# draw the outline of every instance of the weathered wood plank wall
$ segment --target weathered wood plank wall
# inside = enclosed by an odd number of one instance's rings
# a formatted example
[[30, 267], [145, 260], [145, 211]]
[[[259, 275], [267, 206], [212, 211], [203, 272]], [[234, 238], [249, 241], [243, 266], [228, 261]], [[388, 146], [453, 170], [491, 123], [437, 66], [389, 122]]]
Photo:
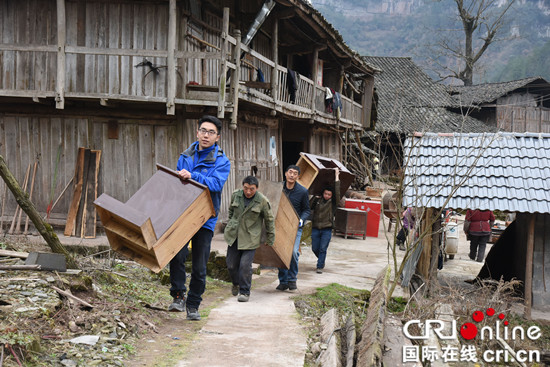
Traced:
[[[33, 196], [33, 201], [39, 212], [45, 213], [50, 200], [57, 198], [73, 176], [78, 147], [85, 147], [102, 151], [98, 193], [106, 192], [120, 201], [125, 201], [147, 181], [156, 170], [156, 162], [175, 169], [179, 154], [196, 139], [196, 121], [192, 120], [172, 121], [159, 123], [143, 120], [118, 120], [118, 139], [109, 139], [108, 131], [110, 123], [108, 119], [91, 117], [65, 117], [47, 116], [35, 117], [0, 114], [0, 152], [6, 160], [10, 169], [21, 183], [28, 165], [37, 161], [39, 162]], [[52, 212], [62, 218], [66, 215], [72, 194], [70, 187]], [[7, 214], [15, 212], [16, 200], [9, 194], [7, 200], [5, 210]], [[0, 194], [4, 188], [3, 180], [0, 184]]]
[[[40, 213], [45, 213], [50, 200], [56, 200], [73, 176], [79, 147], [101, 150], [98, 193], [104, 192], [121, 201], [125, 202], [152, 176], [158, 163], [175, 169], [180, 153], [196, 140], [196, 120], [179, 119], [165, 122], [129, 119], [115, 120], [97, 117], [82, 117], [30, 116], [5, 114], [0, 116], [0, 154], [4, 156], [15, 177], [22, 183], [28, 164], [39, 162], [33, 196], [33, 202]], [[273, 161], [270, 152], [271, 137], [275, 142], [277, 158], [282, 154], [278, 125], [271, 126], [240, 123], [238, 131], [231, 130], [224, 124], [219, 144], [231, 161], [232, 167], [227, 183], [222, 194], [221, 219], [226, 219], [231, 191], [241, 187], [241, 180], [251, 173], [252, 165], [257, 167], [257, 176], [262, 179], [278, 181], [282, 179], [279, 160]], [[52, 212], [52, 218], [65, 219], [72, 197], [72, 183]], [[13, 196], [8, 193], [4, 216], [12, 216], [17, 205]], [[118, 139], [109, 138], [109, 125], [118, 131]], [[4, 191], [4, 183], [0, 180], [0, 196]]]

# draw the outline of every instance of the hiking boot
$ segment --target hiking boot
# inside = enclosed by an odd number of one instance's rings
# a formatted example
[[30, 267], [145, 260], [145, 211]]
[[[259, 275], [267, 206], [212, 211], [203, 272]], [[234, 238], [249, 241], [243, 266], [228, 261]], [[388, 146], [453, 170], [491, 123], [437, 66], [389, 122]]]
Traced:
[[399, 250], [404, 251], [406, 251], [406, 248], [404, 244], [402, 243], [400, 243], [399, 246]]
[[185, 300], [183, 297], [179, 296], [177, 296], [177, 297], [173, 299], [173, 301], [168, 308], [168, 311], [175, 312], [184, 312], [186, 308], [185, 305]]
[[238, 297], [238, 301], [241, 302], [248, 302], [249, 299], [249, 295], [247, 294], [239, 294]]
[[233, 285], [231, 291], [231, 292], [233, 296], [237, 296], [239, 293], [239, 285]]
[[288, 288], [289, 290], [289, 286], [288, 284], [280, 283], [276, 288], [276, 290], [283, 291], [287, 290]]
[[292, 290], [296, 290], [297, 289], [297, 285], [295, 281], [294, 282], [290, 281], [288, 284], [288, 289], [292, 291]]
[[316, 271], [317, 274], [322, 274], [323, 272], [323, 270], [321, 268], [317, 268]]
[[201, 317], [198, 311], [198, 309], [194, 308], [187, 308], [187, 319], [190, 320], [197, 321], [201, 319]]

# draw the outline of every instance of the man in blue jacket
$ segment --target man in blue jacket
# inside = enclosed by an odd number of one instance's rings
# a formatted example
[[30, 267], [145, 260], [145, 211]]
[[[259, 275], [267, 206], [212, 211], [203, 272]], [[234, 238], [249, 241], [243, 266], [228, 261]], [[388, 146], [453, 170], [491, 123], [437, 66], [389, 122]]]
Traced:
[[300, 172], [300, 167], [296, 165], [289, 165], [285, 172], [285, 179], [283, 190], [296, 211], [300, 219], [298, 231], [295, 240], [292, 257], [290, 264], [289, 269], [279, 268], [278, 274], [279, 284], [276, 289], [281, 291], [288, 290], [297, 290], [298, 261], [299, 257], [299, 247], [304, 223], [310, 216], [309, 195], [308, 190], [297, 182]]
[[173, 302], [169, 307], [169, 311], [182, 312], [187, 310], [187, 320], [200, 320], [199, 308], [205, 288], [206, 280], [206, 267], [210, 253], [211, 241], [213, 236], [221, 201], [221, 193], [230, 171], [230, 161], [218, 145], [222, 124], [220, 120], [213, 116], [205, 115], [198, 121], [197, 141], [181, 154], [177, 164], [177, 172], [183, 180], [191, 179], [208, 187], [216, 214], [206, 222], [192, 238], [192, 273], [186, 300], [186, 278], [185, 263], [189, 250], [188, 242], [170, 262], [170, 278], [171, 284], [170, 293], [173, 298]]

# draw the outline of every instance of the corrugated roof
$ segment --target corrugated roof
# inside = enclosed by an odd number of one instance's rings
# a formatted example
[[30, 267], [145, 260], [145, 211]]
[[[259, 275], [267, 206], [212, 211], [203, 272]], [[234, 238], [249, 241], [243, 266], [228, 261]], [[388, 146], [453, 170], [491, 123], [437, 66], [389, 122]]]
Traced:
[[518, 133], [507, 133], [499, 132], [482, 134], [439, 134], [427, 133], [408, 138], [405, 143], [405, 171], [403, 205], [442, 208], [467, 209], [484, 209], [530, 213], [550, 213], [550, 134]]
[[447, 86], [448, 90], [452, 95], [454, 106], [477, 106], [481, 104], [494, 102], [499, 98], [518, 89], [527, 87], [532, 88], [536, 91], [537, 89], [542, 88], [548, 90], [549, 85], [547, 81], [541, 77], [532, 77], [528, 78], [506, 82], [481, 84], [470, 86]]
[[446, 132], [480, 132], [495, 131], [495, 129], [487, 126], [478, 120], [449, 111], [444, 108], [455, 104], [444, 85], [436, 83], [426, 74], [408, 57], [385, 57], [363, 56], [364, 60], [369, 64], [381, 69], [382, 73], [375, 77], [375, 87], [378, 98], [377, 105], [377, 112], [376, 131], [381, 132], [410, 133], [417, 131]]

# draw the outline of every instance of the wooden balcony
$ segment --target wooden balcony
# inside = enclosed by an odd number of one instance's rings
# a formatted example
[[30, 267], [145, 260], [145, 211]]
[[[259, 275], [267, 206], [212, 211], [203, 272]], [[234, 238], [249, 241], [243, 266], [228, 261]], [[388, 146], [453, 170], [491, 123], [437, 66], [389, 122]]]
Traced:
[[[17, 36], [17, 29], [4, 37], [4, 43], [0, 44], [0, 58], [4, 61], [0, 83], [0, 96], [26, 98], [39, 102], [55, 100], [56, 108], [63, 109], [66, 99], [96, 100], [101, 105], [108, 106], [119, 101], [165, 104], [169, 115], [174, 115], [176, 105], [217, 107], [218, 117], [231, 115], [232, 126], [235, 127], [239, 106], [244, 103], [252, 105], [254, 109], [263, 109], [268, 113], [282, 115], [290, 119], [301, 119], [328, 124], [337, 124], [356, 129], [365, 125], [368, 115], [362, 105], [341, 95], [342, 108], [339, 114], [326, 112], [325, 104], [326, 88], [317, 85], [316, 81], [301, 75], [297, 78], [295, 98], [288, 92], [289, 70], [263, 55], [270, 54], [273, 59], [277, 59], [278, 50], [267, 44], [262, 44], [262, 54], [240, 43], [240, 35], [229, 36], [229, 13], [225, 11], [223, 19], [216, 18], [209, 23], [217, 22], [216, 26], [203, 31], [201, 37], [194, 35], [191, 27], [175, 18], [175, 1], [155, 5], [162, 20], [155, 23], [157, 37], [149, 41], [149, 33], [144, 40], [138, 39], [132, 29], [119, 28], [121, 42], [110, 43], [96, 32], [85, 30], [86, 47], [77, 39], [75, 14], [79, 3], [58, 1], [57, 14], [52, 11], [47, 19], [40, 18], [36, 21], [55, 24], [50, 36], [40, 39], [41, 44], [27, 43]], [[110, 10], [108, 2], [100, 5], [105, 8], [89, 18], [100, 17], [94, 22], [101, 22], [101, 12], [108, 14]], [[264, 82], [257, 82], [258, 69], [263, 72]], [[93, 7], [86, 10], [96, 11]]]

